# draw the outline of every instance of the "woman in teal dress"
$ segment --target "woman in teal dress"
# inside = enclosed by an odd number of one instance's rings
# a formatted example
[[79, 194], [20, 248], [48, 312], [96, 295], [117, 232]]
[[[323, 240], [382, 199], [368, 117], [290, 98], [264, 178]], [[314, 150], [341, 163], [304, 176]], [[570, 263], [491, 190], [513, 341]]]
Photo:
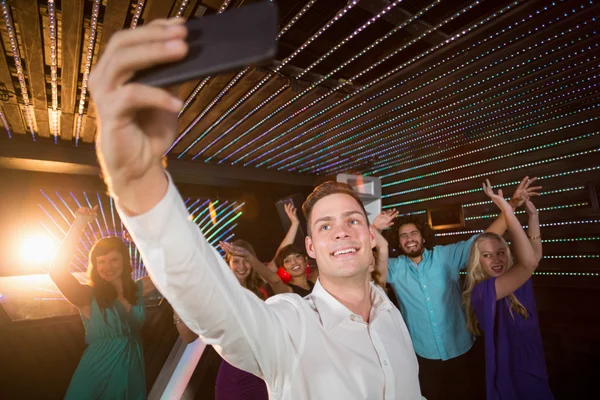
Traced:
[[77, 211], [75, 219], [55, 259], [50, 266], [49, 275], [67, 300], [78, 308], [86, 331], [85, 341], [88, 345], [71, 380], [65, 399], [146, 399], [144, 364], [141, 333], [145, 318], [144, 295], [156, 289], [149, 277], [134, 281], [131, 276], [132, 268], [127, 247], [119, 237], [108, 237], [98, 240], [90, 251], [88, 272], [90, 280], [89, 284], [82, 284], [69, 271], [69, 265], [81, 234], [87, 224], [96, 218], [97, 206], [93, 209], [81, 208]]

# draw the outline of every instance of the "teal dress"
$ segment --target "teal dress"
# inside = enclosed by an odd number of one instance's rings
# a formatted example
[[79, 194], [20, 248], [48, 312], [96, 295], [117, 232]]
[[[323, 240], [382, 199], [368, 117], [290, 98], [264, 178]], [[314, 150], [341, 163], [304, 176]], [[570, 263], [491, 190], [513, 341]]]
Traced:
[[142, 345], [141, 332], [145, 319], [145, 310], [143, 296], [143, 285], [141, 281], [137, 281], [137, 304], [131, 306], [129, 313], [123, 304], [117, 300], [103, 314], [94, 296], [90, 305], [90, 320], [82, 315], [82, 319], [86, 330], [86, 336], [85, 340], [88, 345], [72, 378], [64, 399], [85, 400], [90, 399], [117, 399], [122, 400], [146, 399], [144, 363]]

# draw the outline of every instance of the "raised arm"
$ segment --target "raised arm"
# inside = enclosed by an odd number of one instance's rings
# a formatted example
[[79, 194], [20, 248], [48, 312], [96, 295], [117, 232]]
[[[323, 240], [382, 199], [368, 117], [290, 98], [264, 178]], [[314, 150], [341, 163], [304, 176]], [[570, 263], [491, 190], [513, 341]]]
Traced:
[[[291, 203], [287, 203], [283, 205], [287, 215], [290, 220], [291, 224], [286, 235], [280, 244], [277, 250], [273, 259], [268, 263], [267, 268], [276, 274], [278, 267], [275, 262], [277, 255], [281, 249], [289, 245], [293, 244], [295, 238], [299, 227], [299, 220], [297, 216], [297, 210], [295, 206]], [[268, 281], [269, 280], [265, 277], [257, 269], [257, 273], [264, 279]], [[273, 290], [277, 293], [274, 287]], [[287, 292], [279, 292], [282, 293], [289, 293]]]
[[496, 278], [495, 283], [497, 301], [511, 294], [527, 281], [538, 266], [538, 262], [531, 244], [520, 223], [515, 215], [511, 205], [504, 199], [501, 190], [495, 195], [488, 180], [483, 186], [485, 192], [500, 209], [504, 216], [512, 241], [514, 252], [515, 262], [512, 268], [503, 274]]
[[377, 263], [374, 268], [379, 272], [379, 282], [384, 288], [386, 283], [388, 274], [389, 245], [387, 241], [379, 231], [375, 229], [377, 253]]
[[535, 206], [531, 200], [527, 200], [524, 204], [524, 208], [528, 216], [528, 230], [527, 234], [535, 254], [535, 256], [538, 262], [541, 261], [543, 254], [542, 248], [541, 235], [539, 223], [539, 214]]
[[89, 305], [91, 298], [91, 288], [87, 285], [81, 284], [77, 278], [70, 273], [69, 266], [77, 247], [77, 243], [87, 224], [96, 219], [98, 206], [96, 206], [92, 209], [83, 207], [77, 210], [75, 214], [75, 219], [62, 243], [56, 256], [50, 265], [49, 271], [49, 275], [63, 295], [69, 302], [78, 307]]
[[230, 244], [231, 243], [220, 242], [219, 245], [225, 252], [237, 256], [242, 257], [248, 261], [252, 269], [256, 271], [260, 277], [269, 283], [275, 294], [288, 293], [292, 293], [292, 289], [281, 280], [277, 273], [273, 271], [265, 265], [246, 249]]
[[[533, 196], [537, 196], [541, 195], [537, 191], [543, 187], [539, 186], [532, 187], [531, 184], [538, 179], [535, 177], [531, 179], [527, 176], [522, 179], [522, 180], [513, 194], [509, 203], [513, 211], [517, 209]], [[506, 232], [507, 226], [506, 220], [501, 213], [486, 230], [486, 232], [496, 233], [501, 236]]]
[[89, 79], [89, 86], [95, 101], [99, 121], [96, 148], [102, 172], [111, 194], [115, 198], [119, 214], [141, 253], [150, 276], [158, 289], [168, 300], [188, 327], [217, 349], [232, 365], [262, 377], [277, 390], [281, 390], [280, 371], [292, 371], [293, 358], [289, 357], [290, 335], [278, 312], [241, 287], [233, 274], [217, 252], [205, 239], [198, 228], [189, 218], [188, 212], [180, 195], [164, 170], [161, 159], [169, 150], [177, 134], [177, 116], [183, 103], [164, 89], [128, 82], [137, 71], [155, 65], [181, 60], [187, 52], [185, 19], [154, 20], [135, 30], [120, 31], [111, 38]]

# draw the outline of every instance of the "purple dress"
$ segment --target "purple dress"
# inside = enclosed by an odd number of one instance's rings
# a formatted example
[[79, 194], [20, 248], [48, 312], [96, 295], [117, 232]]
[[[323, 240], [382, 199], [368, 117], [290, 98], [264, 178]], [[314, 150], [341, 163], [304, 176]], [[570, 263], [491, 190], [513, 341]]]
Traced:
[[508, 297], [496, 301], [495, 278], [490, 278], [476, 285], [471, 295], [472, 305], [481, 329], [484, 333], [486, 362], [486, 388], [488, 400], [546, 400], [554, 398], [549, 386], [534, 294], [531, 278], [513, 293], [529, 313], [529, 318], [525, 319], [516, 312], [510, 313]]
[[265, 382], [260, 378], [254, 375], [239, 369], [231, 365], [224, 360], [221, 363], [216, 382], [215, 391], [215, 400], [268, 400], [268, 392]]

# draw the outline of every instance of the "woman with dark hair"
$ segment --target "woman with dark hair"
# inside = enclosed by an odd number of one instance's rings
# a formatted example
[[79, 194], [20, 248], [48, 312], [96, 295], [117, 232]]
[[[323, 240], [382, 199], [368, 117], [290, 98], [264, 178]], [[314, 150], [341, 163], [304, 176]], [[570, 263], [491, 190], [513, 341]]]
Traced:
[[78, 308], [86, 331], [85, 341], [88, 345], [72, 378], [65, 399], [146, 399], [144, 364], [141, 335], [141, 331], [145, 318], [144, 295], [156, 289], [149, 276], [136, 281], [131, 278], [132, 270], [128, 249], [121, 239], [114, 237], [108, 237], [98, 240], [90, 251], [88, 272], [89, 284], [82, 284], [69, 270], [69, 265], [81, 234], [88, 223], [94, 221], [97, 215], [97, 206], [92, 209], [82, 208], [76, 211], [75, 219], [54, 260], [50, 266], [49, 275], [66, 299]]

